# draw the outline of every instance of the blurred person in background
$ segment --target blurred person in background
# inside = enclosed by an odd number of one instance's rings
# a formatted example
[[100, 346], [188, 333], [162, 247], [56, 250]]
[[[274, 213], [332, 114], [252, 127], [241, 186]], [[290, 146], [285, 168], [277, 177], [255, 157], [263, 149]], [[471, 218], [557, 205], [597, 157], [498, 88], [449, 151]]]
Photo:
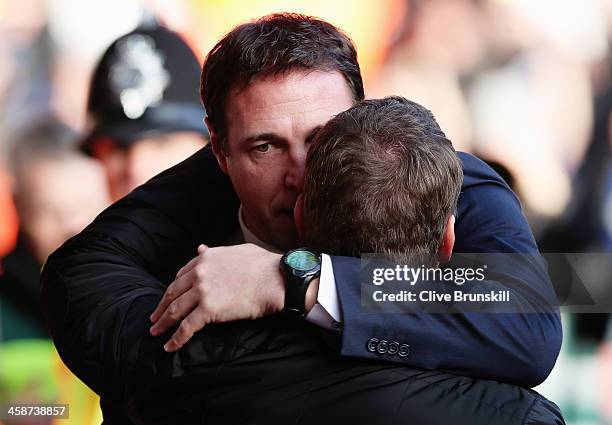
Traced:
[[49, 254], [59, 247], [62, 243], [82, 230], [110, 201], [103, 171], [99, 164], [74, 150], [76, 134], [63, 124], [51, 120], [35, 126], [16, 135], [11, 156], [11, 166], [14, 179], [14, 199], [20, 222], [19, 239], [16, 248], [3, 259], [4, 272], [0, 279], [0, 290], [4, 307], [0, 316], [3, 340], [27, 337], [48, 337], [38, 306], [38, 296], [39, 292], [38, 277], [40, 269]]
[[387, 54], [387, 60], [372, 87], [371, 93], [375, 97], [399, 94], [429, 106], [436, 115], [459, 150], [470, 151], [473, 135], [470, 113], [461, 80], [466, 75], [482, 60], [485, 46], [483, 20], [480, 2], [469, 0], [410, 0], [408, 4], [399, 35]]
[[[488, 50], [487, 59], [472, 77], [467, 90], [475, 124], [475, 143], [481, 151], [506, 162], [517, 178], [517, 185], [526, 213], [543, 252], [558, 253], [602, 252], [606, 250], [605, 211], [606, 183], [609, 171], [608, 119], [610, 107], [609, 80], [609, 24], [605, 20], [604, 3], [596, 0], [531, 2], [519, 0], [512, 2], [488, 1], [486, 6]], [[596, 354], [602, 338], [606, 315], [565, 313], [562, 317], [564, 328], [564, 343], [556, 366], [547, 381], [536, 389], [558, 402], [569, 423], [601, 424], [603, 407], [609, 398], [597, 382], [606, 375], [596, 362]], [[588, 276], [588, 294], [598, 301], [610, 296], [610, 263], [588, 261], [595, 256], [582, 256], [581, 268], [573, 269], [564, 255], [546, 255], [552, 280], [562, 303], [568, 302], [568, 296], [575, 293], [579, 276]]]
[[152, 177], [183, 160], [208, 143], [208, 134], [203, 123], [205, 113], [199, 98], [199, 85], [200, 65], [195, 55], [179, 35], [161, 26], [151, 19], [137, 29], [119, 38], [107, 49], [96, 68], [91, 83], [87, 107], [90, 131], [82, 143], [82, 150], [101, 161], [105, 169], [112, 199], [117, 200]]
[[16, 133], [13, 138], [10, 161], [14, 182], [13, 191], [14, 201], [20, 221], [19, 238], [15, 248], [2, 260], [3, 272], [0, 276], [0, 355], [2, 359], [0, 366], [0, 399], [14, 403], [40, 403], [75, 402], [71, 407], [71, 423], [90, 423], [88, 418], [100, 418], [97, 398], [62, 365], [52, 345], [39, 306], [40, 288], [38, 280], [41, 267], [50, 253], [89, 224], [110, 202], [104, 171], [98, 162], [84, 155], [75, 148], [77, 134], [59, 121], [51, 119]]
[[75, 150], [75, 134], [61, 123], [51, 121], [35, 127], [19, 137], [21, 141], [16, 145], [12, 158], [12, 162], [15, 179], [15, 201], [27, 244], [38, 264], [43, 264], [49, 254], [56, 249], [65, 241], [83, 229], [100, 212], [110, 203], [103, 171], [99, 164]]

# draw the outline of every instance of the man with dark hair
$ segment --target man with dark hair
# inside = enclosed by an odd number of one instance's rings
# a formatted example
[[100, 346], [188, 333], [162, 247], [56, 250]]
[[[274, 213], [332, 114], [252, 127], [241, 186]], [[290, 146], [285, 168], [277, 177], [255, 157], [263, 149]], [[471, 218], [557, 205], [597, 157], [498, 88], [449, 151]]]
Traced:
[[[362, 314], [360, 308], [359, 259], [324, 255], [319, 269], [297, 281], [291, 279], [292, 265], [283, 260], [284, 276], [279, 269], [281, 251], [299, 246], [292, 210], [302, 189], [307, 146], [329, 119], [354, 105], [364, 95], [354, 46], [346, 36], [327, 22], [298, 15], [271, 15], [232, 30], [211, 52], [204, 65], [202, 90], [213, 151], [205, 149], [144, 185], [100, 215], [93, 224], [50, 257], [43, 273], [43, 299], [52, 335], [65, 362], [117, 412], [126, 408], [125, 395], [142, 385], [137, 379], [124, 379], [133, 370], [149, 370], [142, 375], [165, 372], [177, 382], [188, 378], [194, 361], [203, 362], [195, 353], [210, 355], [216, 372], [243, 355], [265, 346], [269, 332], [298, 330], [311, 325], [302, 321], [267, 320], [207, 326], [216, 323], [259, 318], [282, 310], [341, 333], [341, 347], [335, 352], [347, 356], [390, 361], [427, 369], [442, 369], [529, 386], [542, 382], [552, 368], [560, 346], [561, 332], [558, 314], [554, 310], [539, 314]], [[484, 281], [489, 288], [511, 289], [516, 307], [554, 300], [554, 293], [517, 199], [497, 175], [474, 157], [460, 153], [464, 176], [455, 229], [458, 252], [510, 252], [531, 253], [502, 265], [499, 274], [513, 277], [507, 282]], [[383, 348], [386, 340], [396, 340], [411, 348], [399, 355]], [[296, 336], [275, 347], [291, 353], [292, 344], [303, 340]], [[169, 337], [162, 334], [180, 322], [176, 331], [162, 353], [160, 345]], [[204, 324], [208, 328], [191, 343], [184, 345]], [[159, 356], [169, 362], [164, 370], [155, 365]], [[229, 90], [212, 95], [222, 82]], [[255, 242], [229, 247], [222, 246], [238, 242]], [[270, 330], [262, 332], [261, 323], [269, 324]], [[188, 263], [199, 245], [199, 255]], [[228, 388], [214, 390], [219, 397]], [[236, 326], [246, 328], [232, 333]]]
[[[288, 159], [294, 163], [284, 164], [283, 168], [292, 168], [286, 182], [279, 181], [273, 186], [259, 185], [255, 191], [253, 186], [255, 175], [247, 176], [236, 168], [248, 170], [238, 161], [240, 152], [232, 153], [230, 138], [243, 150], [247, 143], [258, 149], [269, 147], [271, 152], [277, 148], [293, 148], [292, 143], [300, 136], [310, 141], [323, 122], [321, 117], [329, 118], [365, 98], [355, 47], [347, 36], [327, 22], [298, 15], [280, 14], [266, 17], [254, 22], [238, 26], [216, 44], [206, 58], [201, 79], [201, 96], [208, 112], [206, 123], [209, 128], [214, 151], [223, 170], [230, 175], [235, 191], [242, 203], [242, 215], [250, 231], [269, 246], [285, 250], [296, 246], [297, 240], [292, 215], [293, 207], [300, 190], [305, 150], [291, 152]], [[291, 120], [317, 121], [307, 134], [279, 134], [257, 131], [257, 121], [274, 118], [258, 112], [269, 92], [274, 90], [280, 79], [287, 80], [298, 94], [306, 80], [320, 91], [316, 94], [319, 111], [294, 111]], [[257, 93], [251, 89], [249, 99], [245, 94], [255, 81], [265, 82], [265, 88], [260, 85]], [[262, 170], [270, 180], [271, 169]], [[245, 198], [257, 198], [253, 203], [245, 202]], [[285, 105], [277, 105], [278, 112], [285, 109]], [[228, 127], [228, 116], [232, 117], [232, 127]], [[242, 103], [235, 102], [237, 95]]]
[[386, 254], [399, 264], [412, 264], [415, 258], [434, 258], [438, 252], [444, 261], [449, 259], [454, 241], [454, 216], [463, 178], [462, 166], [450, 142], [439, 127], [430, 111], [415, 103], [399, 97], [390, 97], [383, 100], [366, 101], [334, 118], [321, 130], [309, 152], [306, 167], [303, 192], [304, 242], [319, 251], [339, 255], [358, 257], [365, 252]]

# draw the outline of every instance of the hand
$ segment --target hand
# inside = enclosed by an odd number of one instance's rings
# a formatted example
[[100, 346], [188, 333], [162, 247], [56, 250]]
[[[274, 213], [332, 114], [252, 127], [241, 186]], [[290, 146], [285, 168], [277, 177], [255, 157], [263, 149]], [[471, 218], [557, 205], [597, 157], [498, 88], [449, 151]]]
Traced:
[[153, 336], [162, 334], [182, 319], [180, 326], [164, 347], [167, 352], [176, 351], [182, 346], [199, 330], [208, 324], [248, 319], [256, 319], [282, 310], [284, 303], [284, 280], [279, 266], [281, 255], [272, 253], [253, 244], [245, 244], [237, 246], [209, 248], [202, 244], [198, 248], [198, 255], [183, 267], [169, 286], [156, 309], [150, 317], [153, 324], [150, 331]]

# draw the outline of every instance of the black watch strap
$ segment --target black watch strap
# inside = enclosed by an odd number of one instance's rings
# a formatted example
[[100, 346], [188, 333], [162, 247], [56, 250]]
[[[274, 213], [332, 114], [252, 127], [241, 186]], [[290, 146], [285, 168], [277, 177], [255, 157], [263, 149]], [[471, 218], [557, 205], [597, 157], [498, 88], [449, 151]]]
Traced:
[[298, 278], [290, 274], [286, 274], [285, 277], [286, 280], [285, 301], [283, 312], [289, 315], [302, 318], [306, 315], [305, 304], [306, 294], [312, 280], [315, 276], [309, 276], [304, 279]]

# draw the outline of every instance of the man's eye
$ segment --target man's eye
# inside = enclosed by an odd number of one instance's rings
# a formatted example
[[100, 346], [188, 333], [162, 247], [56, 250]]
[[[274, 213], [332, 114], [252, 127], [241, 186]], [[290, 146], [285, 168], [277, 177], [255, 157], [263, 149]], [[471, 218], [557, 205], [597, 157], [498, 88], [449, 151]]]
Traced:
[[254, 147], [254, 150], [261, 153], [265, 153], [269, 151], [270, 149], [270, 144], [268, 143], [264, 143]]

